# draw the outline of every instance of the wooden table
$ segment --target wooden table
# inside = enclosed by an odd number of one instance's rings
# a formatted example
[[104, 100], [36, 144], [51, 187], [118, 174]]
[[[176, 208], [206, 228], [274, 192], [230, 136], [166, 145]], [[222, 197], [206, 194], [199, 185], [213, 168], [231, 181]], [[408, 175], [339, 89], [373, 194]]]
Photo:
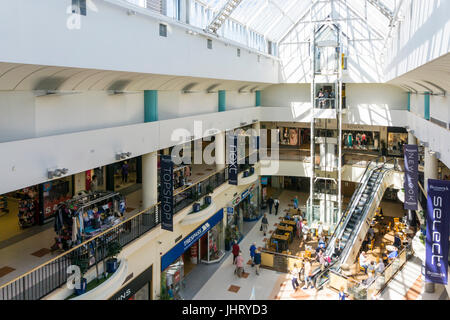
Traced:
[[377, 228], [373, 228], [374, 232], [374, 233], [378, 233], [379, 231], [379, 229]]
[[272, 234], [271, 239], [271, 243], [272, 241], [272, 240], [276, 240], [280, 242], [278, 249], [282, 251], [288, 249], [288, 246], [289, 236], [283, 235]]
[[386, 248], [389, 252], [395, 251], [396, 249], [396, 247], [392, 245], [387, 245]]
[[277, 228], [277, 230], [279, 230], [284, 233], [289, 233], [289, 242], [291, 242], [293, 238], [293, 227], [291, 226], [286, 226], [278, 225]]
[[295, 221], [287, 220], [283, 220], [279, 223], [282, 225], [287, 225], [296, 226], [296, 222]]

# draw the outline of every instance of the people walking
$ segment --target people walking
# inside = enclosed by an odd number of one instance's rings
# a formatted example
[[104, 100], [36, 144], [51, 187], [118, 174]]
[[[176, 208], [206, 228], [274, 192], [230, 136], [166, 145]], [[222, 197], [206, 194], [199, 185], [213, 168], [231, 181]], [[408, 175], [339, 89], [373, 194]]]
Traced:
[[269, 214], [272, 214], [272, 209], [274, 202], [273, 198], [271, 197], [269, 197], [268, 202], [269, 210]]
[[261, 254], [259, 250], [257, 248], [255, 251], [254, 260], [256, 275], [259, 275], [260, 273], [261, 258]]
[[307, 289], [309, 285], [311, 285], [311, 289], [314, 288], [311, 277], [311, 264], [309, 258], [306, 258], [304, 262], [304, 277], [305, 285], [303, 288], [303, 289]]
[[291, 280], [294, 291], [296, 291], [299, 286], [298, 279], [299, 271], [296, 264], [294, 264], [294, 266], [292, 270], [291, 271]]
[[128, 173], [129, 167], [127, 161], [124, 161], [124, 162], [121, 168], [122, 178], [122, 183], [127, 183], [128, 181]]
[[236, 267], [235, 272], [238, 277], [241, 278], [244, 271], [244, 267], [243, 269], [244, 264], [244, 260], [241, 251], [240, 250], [236, 258]]
[[279, 214], [278, 213], [279, 204], [280, 204], [279, 200], [276, 198], [274, 201], [275, 211], [275, 215]]
[[266, 236], [266, 234], [268, 227], [268, 222], [266, 214], [263, 215], [265, 216], [263, 216], [261, 224], [263, 233], [264, 233], [264, 236]]
[[298, 198], [296, 195], [293, 201], [294, 205], [294, 209], [297, 210], [298, 209], [299, 201], [298, 203]]
[[235, 239], [233, 246], [232, 245], [233, 260], [233, 264], [235, 264], [236, 263], [236, 259], [239, 254], [240, 250], [240, 248], [236, 240]]
[[256, 242], [253, 242], [252, 246], [251, 244], [249, 251], [250, 249], [250, 254], [252, 261], [252, 267], [254, 267], [254, 260], [255, 252], [257, 248], [256, 247]]
[[339, 296], [339, 300], [346, 300], [346, 295], [344, 289], [344, 287], [342, 286], [340, 287]]

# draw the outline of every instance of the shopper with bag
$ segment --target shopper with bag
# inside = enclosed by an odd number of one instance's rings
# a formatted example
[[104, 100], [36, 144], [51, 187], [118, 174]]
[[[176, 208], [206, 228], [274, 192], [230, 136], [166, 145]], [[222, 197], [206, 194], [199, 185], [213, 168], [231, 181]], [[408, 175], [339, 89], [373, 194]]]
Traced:
[[266, 236], [266, 234], [268, 227], [268, 221], [265, 213], [262, 219], [261, 227], [260, 231], [261, 229], [264, 233], [264, 236]]
[[236, 258], [236, 265], [235, 274], [240, 278], [241, 278], [244, 271], [243, 264], [244, 266], [244, 260], [242, 256], [242, 252], [240, 251]]

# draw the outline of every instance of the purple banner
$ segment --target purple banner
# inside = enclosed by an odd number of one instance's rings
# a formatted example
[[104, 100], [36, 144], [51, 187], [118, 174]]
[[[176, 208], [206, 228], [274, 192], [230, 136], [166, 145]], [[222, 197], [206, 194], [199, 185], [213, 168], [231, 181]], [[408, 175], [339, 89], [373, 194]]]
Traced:
[[449, 239], [450, 190], [450, 181], [428, 179], [427, 202], [426, 233], [426, 254], [425, 277], [426, 281], [441, 284], [447, 284], [448, 280], [448, 261]]
[[173, 191], [174, 187], [173, 174], [173, 163], [172, 159], [170, 155], [161, 155], [161, 161], [160, 181], [161, 187], [160, 191], [161, 195], [161, 228], [164, 230], [173, 231], [174, 200]]
[[405, 168], [404, 187], [405, 193], [404, 210], [418, 210], [418, 145], [404, 145], [404, 158]]

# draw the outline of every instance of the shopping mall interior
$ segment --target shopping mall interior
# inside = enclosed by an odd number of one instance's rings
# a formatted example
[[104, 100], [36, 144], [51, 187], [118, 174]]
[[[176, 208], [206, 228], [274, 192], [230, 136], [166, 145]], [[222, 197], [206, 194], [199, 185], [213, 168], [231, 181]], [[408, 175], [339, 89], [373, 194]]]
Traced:
[[[1, 4], [0, 102], [0, 300], [385, 300], [449, 300], [448, 267], [450, 195], [440, 204], [433, 200], [437, 189], [449, 190], [450, 184], [450, 52], [450, 1], [434, 0], [50, 0], [35, 1], [17, 0]], [[444, 264], [428, 265], [436, 245]], [[443, 226], [436, 241], [436, 223]], [[82, 276], [71, 276], [75, 266]]]

